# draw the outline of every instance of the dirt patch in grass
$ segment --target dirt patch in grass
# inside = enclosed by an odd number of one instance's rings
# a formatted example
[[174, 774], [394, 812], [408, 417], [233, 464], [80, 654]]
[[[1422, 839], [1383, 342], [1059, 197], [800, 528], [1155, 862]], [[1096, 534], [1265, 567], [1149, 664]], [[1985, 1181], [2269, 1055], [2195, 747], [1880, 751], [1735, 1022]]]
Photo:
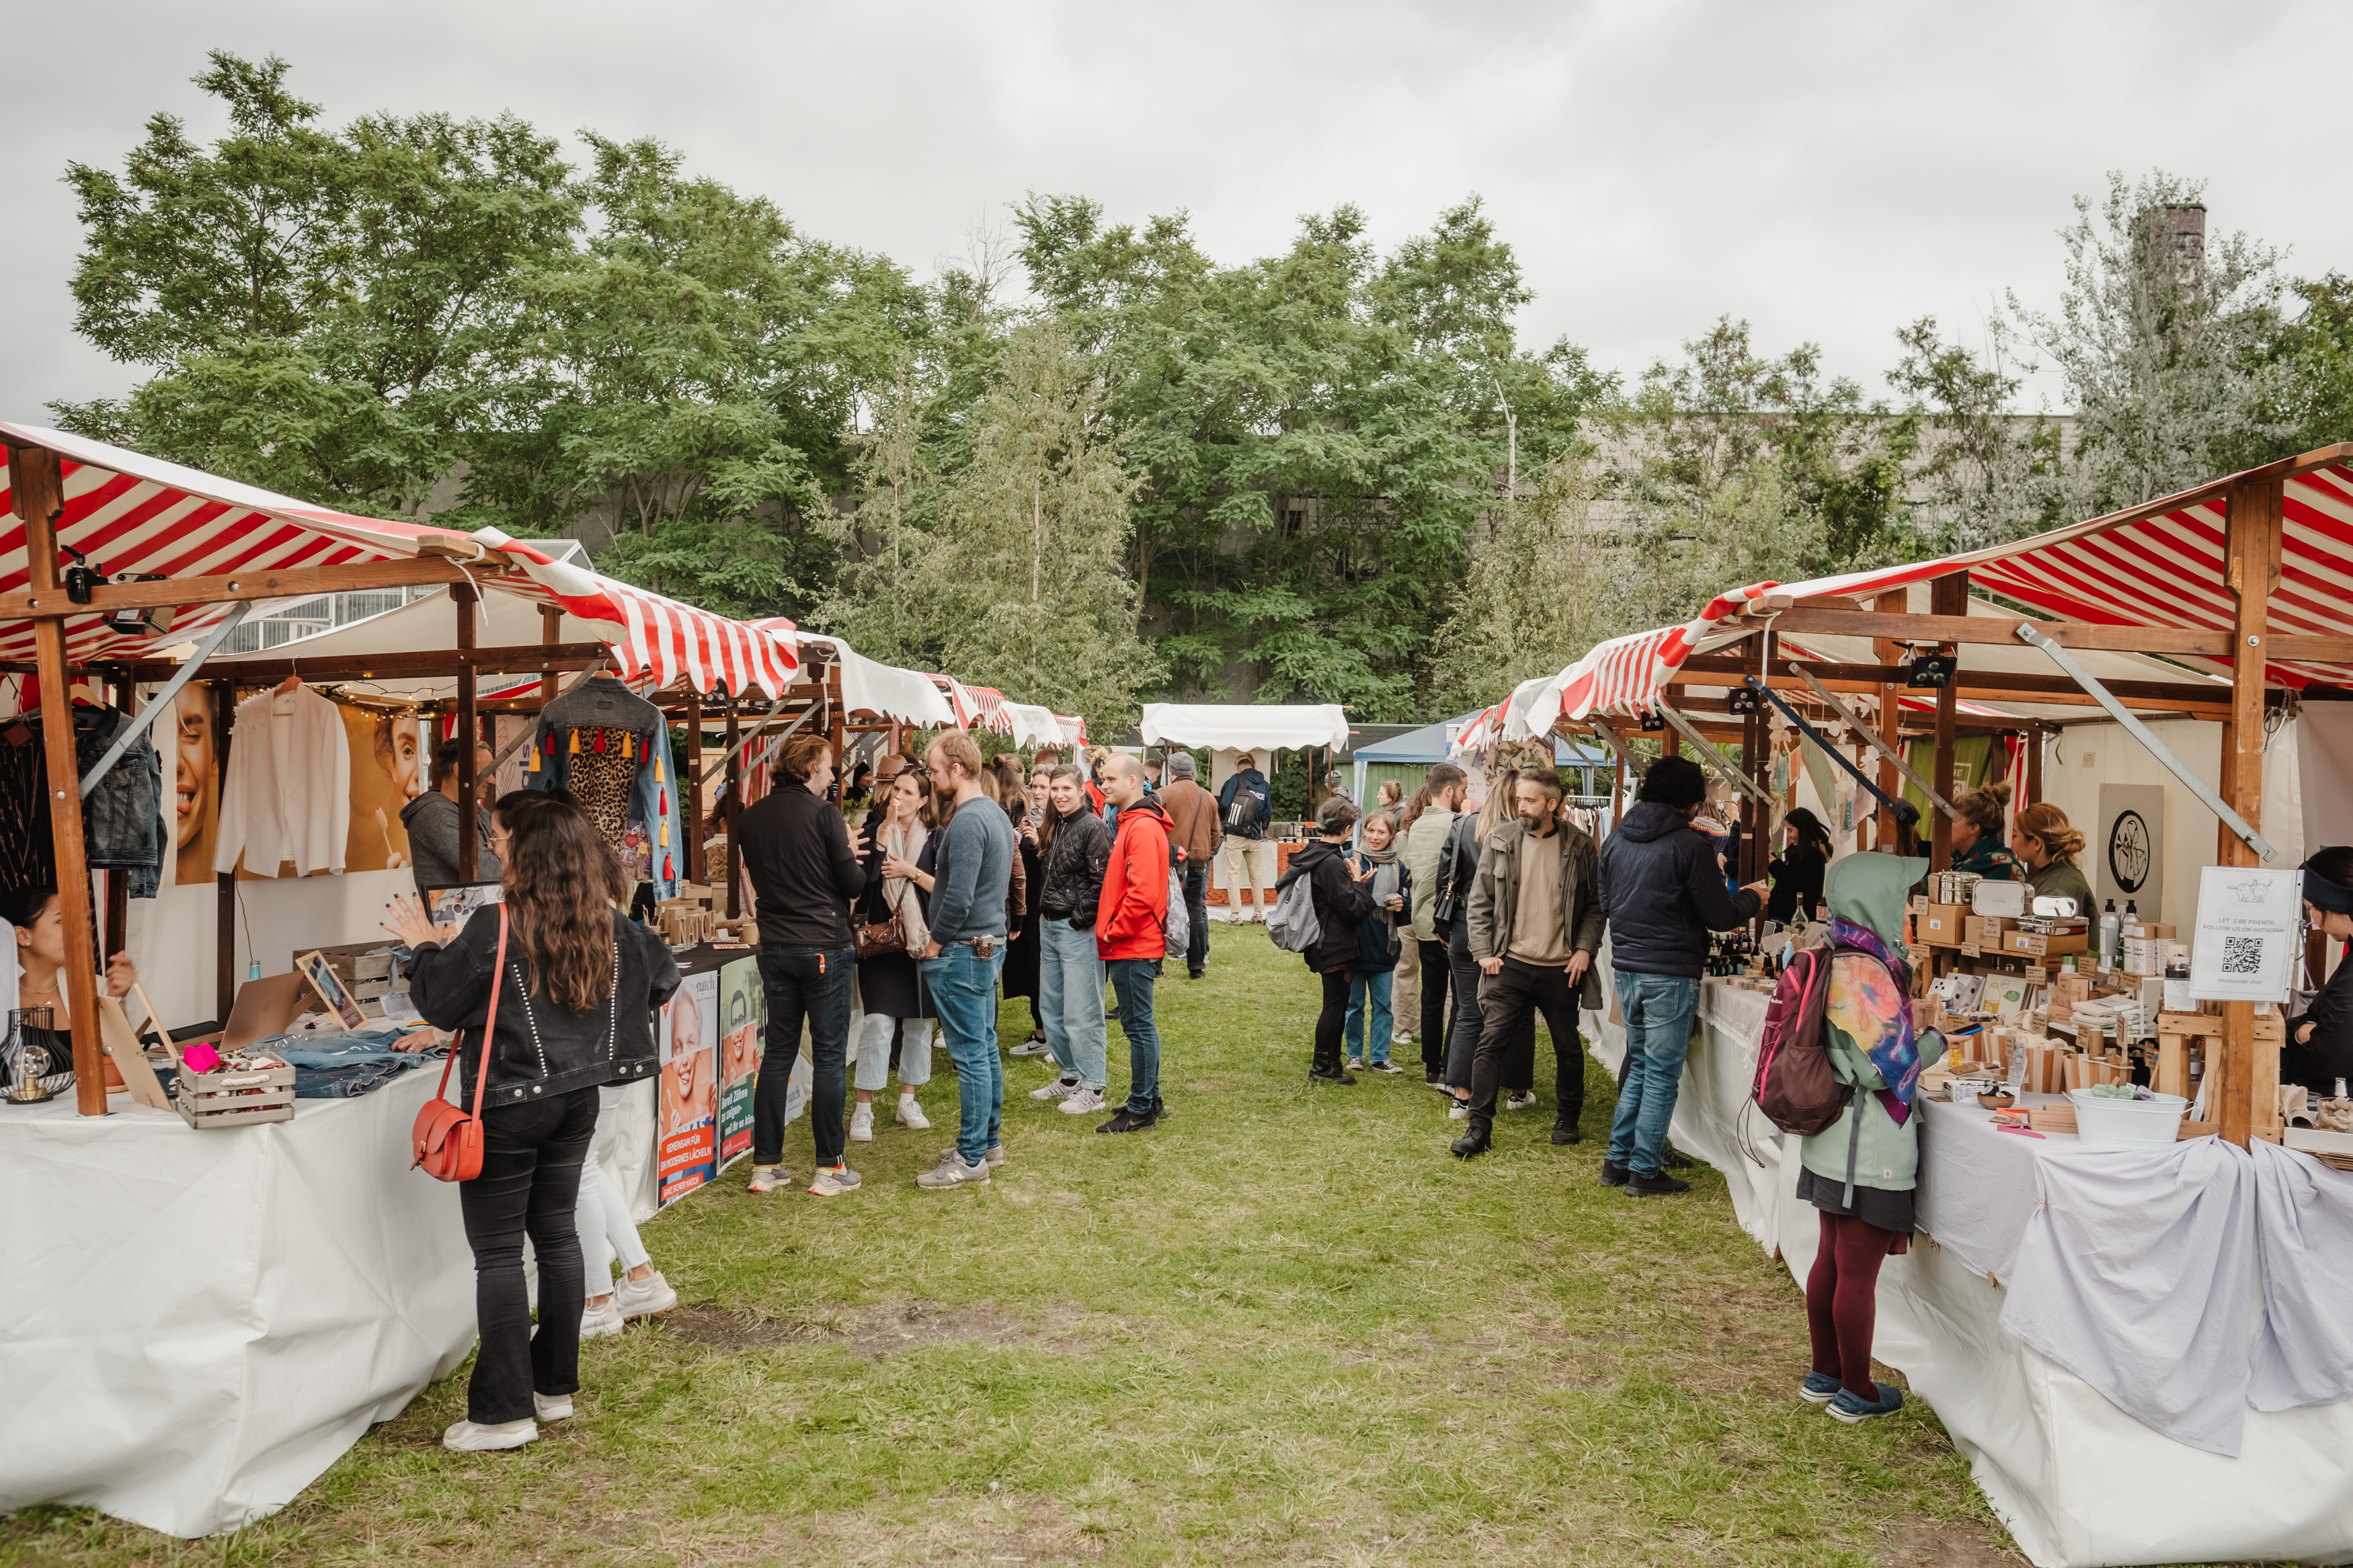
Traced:
[[2028, 1561], [2000, 1538], [1982, 1527], [1961, 1521], [1915, 1519], [1894, 1521], [1882, 1527], [1877, 1560], [1887, 1568], [2016, 1568]]
[[818, 1307], [793, 1319], [772, 1318], [706, 1305], [683, 1306], [661, 1316], [664, 1331], [680, 1340], [730, 1354], [796, 1344], [833, 1344], [875, 1359], [937, 1344], [1023, 1345], [1071, 1354], [1097, 1349], [1110, 1337], [1110, 1324], [1076, 1309], [1060, 1306], [1018, 1310], [991, 1304], [955, 1306], [912, 1299], [860, 1307]]

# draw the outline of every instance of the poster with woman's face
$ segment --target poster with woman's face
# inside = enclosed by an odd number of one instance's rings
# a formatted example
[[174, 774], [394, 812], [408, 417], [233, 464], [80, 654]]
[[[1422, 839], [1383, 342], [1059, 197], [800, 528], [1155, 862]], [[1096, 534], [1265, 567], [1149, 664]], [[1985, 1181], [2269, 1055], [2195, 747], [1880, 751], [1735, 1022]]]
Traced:
[[659, 1021], [661, 1067], [658, 1090], [658, 1199], [666, 1204], [715, 1177], [718, 1056], [716, 1024], [719, 976], [715, 972], [686, 976], [671, 1001], [662, 1008]]
[[218, 761], [215, 735], [214, 690], [208, 683], [191, 683], [175, 697], [171, 742], [163, 757], [174, 781], [172, 825], [177, 850], [175, 885], [207, 884], [215, 879], [212, 863], [219, 799]]
[[753, 1138], [754, 1100], [760, 1058], [765, 1000], [755, 960], [746, 956], [723, 966], [718, 974], [723, 1033], [722, 1043], [723, 1078], [719, 1113], [721, 1165], [748, 1151]]
[[345, 870], [353, 872], [396, 868], [410, 865], [408, 838], [399, 813], [423, 788], [420, 727], [415, 715], [397, 717], [363, 707], [346, 705], [341, 709], [350, 758], [351, 811], [345, 849]]

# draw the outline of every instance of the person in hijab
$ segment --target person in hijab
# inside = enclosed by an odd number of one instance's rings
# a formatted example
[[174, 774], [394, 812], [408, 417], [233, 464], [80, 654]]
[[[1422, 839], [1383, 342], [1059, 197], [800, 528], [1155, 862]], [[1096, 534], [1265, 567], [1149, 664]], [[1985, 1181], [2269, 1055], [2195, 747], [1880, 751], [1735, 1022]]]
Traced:
[[1831, 867], [1824, 884], [1834, 946], [1821, 1042], [1846, 1100], [1840, 1118], [1827, 1129], [1803, 1140], [1797, 1195], [1820, 1210], [1820, 1247], [1805, 1289], [1813, 1362], [1800, 1394], [1848, 1424], [1892, 1414], [1902, 1405], [1901, 1390], [1874, 1384], [1872, 1373], [1876, 1278], [1885, 1257], [1909, 1249], [1918, 1163], [1918, 1128], [1914, 1098], [1921, 1072], [1942, 1060], [1946, 1045], [1936, 1030], [1915, 1035], [1908, 951], [1900, 937], [1907, 891], [1926, 870], [1926, 862], [1867, 852], [1847, 857]]
[[[2353, 958], [2341, 957], [2334, 971], [2304, 1011], [2287, 1021], [2287, 1042], [2282, 1055], [2280, 1081], [2298, 1084], [2326, 1095], [2339, 1079], [2353, 1079]], [[2325, 847], [2302, 865], [2305, 918], [2309, 929], [2341, 945], [2353, 937], [2353, 847]]]

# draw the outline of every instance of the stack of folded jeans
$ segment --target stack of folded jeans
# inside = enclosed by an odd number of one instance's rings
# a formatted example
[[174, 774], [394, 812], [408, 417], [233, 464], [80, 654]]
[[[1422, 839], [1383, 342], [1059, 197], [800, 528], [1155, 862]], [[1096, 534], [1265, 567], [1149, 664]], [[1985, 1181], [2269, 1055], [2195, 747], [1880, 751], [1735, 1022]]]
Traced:
[[353, 1098], [372, 1092], [406, 1071], [447, 1054], [443, 1047], [421, 1052], [402, 1051], [394, 1045], [406, 1031], [383, 1027], [337, 1033], [281, 1035], [263, 1040], [255, 1047], [281, 1058], [295, 1068], [297, 1099]]

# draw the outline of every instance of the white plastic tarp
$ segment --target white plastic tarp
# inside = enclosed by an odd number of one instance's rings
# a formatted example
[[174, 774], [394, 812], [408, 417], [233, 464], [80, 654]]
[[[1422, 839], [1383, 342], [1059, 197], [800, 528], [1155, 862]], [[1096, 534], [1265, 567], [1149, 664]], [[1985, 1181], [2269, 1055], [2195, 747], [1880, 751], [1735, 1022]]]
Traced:
[[1245, 704], [1201, 705], [1155, 703], [1145, 705], [1139, 731], [1145, 745], [1171, 744], [1215, 751], [1327, 748], [1343, 752], [1348, 744], [1349, 730], [1345, 714], [1338, 704], [1282, 706]]
[[474, 1341], [473, 1269], [453, 1186], [408, 1170], [408, 1129], [439, 1074], [422, 1067], [364, 1098], [301, 1101], [291, 1121], [228, 1131], [192, 1131], [174, 1113], [113, 1100], [114, 1116], [81, 1119], [69, 1096], [0, 1122], [0, 1512], [42, 1502], [84, 1503], [165, 1533], [192, 1538], [231, 1529], [282, 1508], [357, 1440], [464, 1359]]
[[861, 655], [839, 638], [799, 633], [803, 647], [821, 647], [840, 663], [843, 704], [850, 713], [866, 712], [924, 729], [955, 728], [955, 716], [945, 696], [929, 676], [879, 663]]

